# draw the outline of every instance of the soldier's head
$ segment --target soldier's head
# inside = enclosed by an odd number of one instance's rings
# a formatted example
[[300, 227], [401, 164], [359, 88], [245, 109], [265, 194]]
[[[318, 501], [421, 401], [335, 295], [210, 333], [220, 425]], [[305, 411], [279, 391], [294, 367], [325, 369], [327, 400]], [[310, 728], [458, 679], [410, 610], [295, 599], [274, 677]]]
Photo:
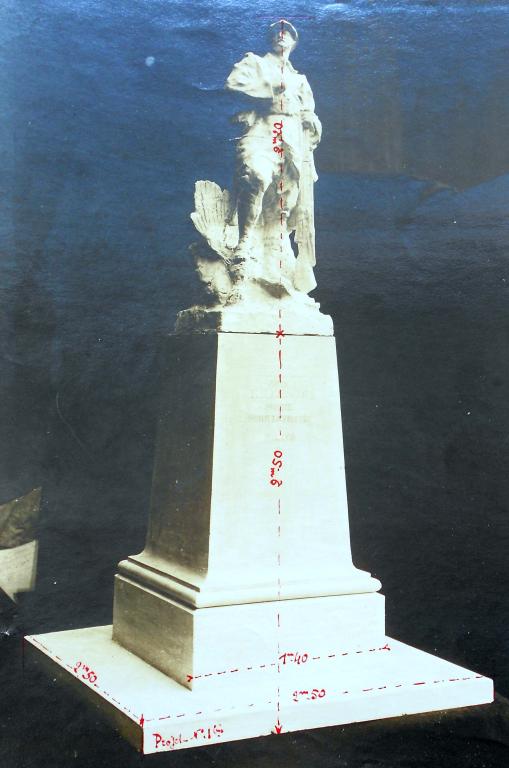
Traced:
[[268, 32], [272, 50], [276, 53], [282, 54], [291, 52], [297, 44], [298, 40], [298, 33], [294, 26], [288, 21], [284, 19], [280, 19], [280, 20], [270, 25]]

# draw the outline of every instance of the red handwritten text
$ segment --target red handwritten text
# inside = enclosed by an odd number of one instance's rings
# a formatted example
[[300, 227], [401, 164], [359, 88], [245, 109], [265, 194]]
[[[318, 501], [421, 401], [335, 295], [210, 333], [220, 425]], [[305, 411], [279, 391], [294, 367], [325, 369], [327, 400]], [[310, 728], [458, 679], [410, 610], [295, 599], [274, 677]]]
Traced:
[[[283, 121], [276, 121], [273, 125], [273, 132], [272, 130], [273, 138], [272, 136], [273, 151], [280, 155], [282, 155], [284, 151], [282, 144], [283, 140], [282, 130], [283, 126]], [[278, 146], [278, 141], [280, 143]]]
[[280, 487], [283, 481], [276, 478], [276, 472], [280, 471], [283, 465], [282, 459], [283, 455], [282, 451], [276, 449], [273, 454], [272, 465], [270, 469], [270, 485]]
[[94, 683], [97, 681], [97, 675], [91, 668], [79, 660], [74, 667], [73, 670], [76, 674], [84, 680]]
[[307, 662], [309, 657], [308, 653], [288, 652], [284, 652], [279, 658], [283, 665], [285, 665], [288, 663], [294, 663], [298, 665], [303, 664]]
[[222, 725], [218, 724], [205, 728], [199, 728], [193, 732], [192, 736], [186, 737], [180, 733], [175, 736], [164, 737], [158, 733], [153, 733], [156, 748], [171, 750], [177, 748], [179, 745], [193, 741], [211, 740], [213, 738], [221, 736], [224, 732]]
[[74, 666], [73, 672], [84, 680], [88, 680], [89, 683], [95, 683], [97, 679], [97, 673], [81, 661], [78, 661]]
[[326, 693], [325, 689], [317, 689], [315, 688], [311, 690], [295, 691], [293, 693], [293, 701], [297, 702], [303, 699], [306, 700], [316, 700], [325, 697]]

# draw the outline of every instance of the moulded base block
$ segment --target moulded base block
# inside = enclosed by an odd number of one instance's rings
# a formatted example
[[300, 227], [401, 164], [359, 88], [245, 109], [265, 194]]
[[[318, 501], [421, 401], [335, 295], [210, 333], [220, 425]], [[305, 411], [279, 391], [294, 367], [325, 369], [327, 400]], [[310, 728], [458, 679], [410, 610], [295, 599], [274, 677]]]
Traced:
[[[487, 703], [493, 701], [493, 685], [490, 679], [386, 637], [384, 645], [352, 651], [339, 649], [328, 658], [292, 653], [263, 669], [237, 670], [234, 658], [230, 670], [215, 670], [217, 685], [191, 691], [163, 674], [113, 641], [111, 625], [26, 637], [27, 647], [34, 663], [49, 664], [52, 676], [64, 679], [102, 710], [120, 732], [140, 751], [146, 754], [300, 730]], [[235, 675], [240, 671], [238, 687], [222, 684], [222, 675]]]
[[[346, 646], [353, 651], [371, 645], [384, 646], [385, 628], [385, 598], [378, 593], [336, 595], [194, 609], [117, 575], [115, 582], [115, 594], [113, 618], [113, 639], [122, 646], [189, 689], [217, 684], [217, 676], [211, 673], [233, 667], [238, 669], [238, 673], [221, 676], [221, 685], [238, 687], [240, 677], [247, 674], [246, 685], [252, 677], [250, 668], [273, 671], [276, 665], [275, 658], [285, 651], [299, 649], [324, 659], [339, 648], [344, 650]], [[265, 673], [259, 683], [269, 687], [273, 684]]]

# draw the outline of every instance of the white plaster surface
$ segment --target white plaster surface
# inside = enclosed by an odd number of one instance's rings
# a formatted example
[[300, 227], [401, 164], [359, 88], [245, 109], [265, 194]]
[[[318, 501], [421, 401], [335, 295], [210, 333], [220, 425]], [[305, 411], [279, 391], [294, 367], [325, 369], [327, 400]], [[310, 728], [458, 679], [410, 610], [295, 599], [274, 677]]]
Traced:
[[282, 301], [292, 333], [332, 334], [332, 319], [320, 314], [318, 305], [306, 295], [316, 286], [313, 269], [315, 265], [314, 185], [317, 178], [313, 154], [321, 139], [322, 127], [315, 110], [314, 98], [306, 76], [295, 69], [288, 59], [297, 41], [297, 33], [291, 24], [282, 20], [272, 28], [272, 50], [262, 57], [249, 51], [233, 68], [225, 84], [228, 90], [250, 96], [249, 110], [240, 112], [233, 118], [241, 134], [236, 142], [235, 176], [232, 193], [209, 180], [197, 181], [195, 188], [195, 210], [190, 216], [202, 239], [191, 246], [199, 279], [203, 287], [202, 303], [179, 313], [176, 326], [178, 332], [213, 329], [230, 332], [270, 332], [270, 318]]
[[[210, 670], [215, 684], [195, 691], [189, 691], [111, 640], [112, 626], [104, 626], [27, 637], [34, 662], [50, 661], [53, 676], [59, 672], [109, 717], [124, 736], [144, 754], [174, 750], [278, 733], [488, 703], [493, 700], [493, 684], [488, 678], [386, 637], [382, 646], [368, 646], [355, 650], [333, 646], [327, 654], [317, 654], [308, 648], [308, 659], [300, 664], [286, 657], [285, 663], [277, 658], [267, 659], [268, 667], [241, 671], [233, 657], [227, 668]], [[238, 681], [235, 685], [222, 683], [225, 679]]]
[[[294, 600], [303, 627], [328, 626], [325, 636], [333, 635], [347, 641], [345, 634], [361, 622], [373, 640], [384, 632], [382, 611], [364, 608], [376, 604], [369, 599], [381, 586], [379, 581], [353, 565], [350, 544], [335, 339], [330, 336], [285, 336], [278, 340], [275, 335], [221, 333], [214, 336], [170, 337], [167, 352], [172, 367], [161, 407], [148, 535], [144, 551], [121, 562], [116, 580], [113, 625], [117, 642], [185, 685], [185, 674], [200, 668], [211, 653], [252, 656], [275, 644], [276, 604], [284, 623]], [[348, 595], [359, 595], [339, 622], [336, 609]], [[196, 361], [202, 361], [198, 377]], [[252, 630], [258, 628], [263, 641]]]
[[[279, 652], [312, 649], [315, 655], [327, 655], [333, 646], [357, 650], [364, 647], [384, 644], [385, 631], [384, 596], [374, 593], [252, 603], [193, 609], [137, 585], [128, 583], [122, 576], [117, 578], [113, 636], [126, 648], [188, 688], [208, 687], [217, 681], [208, 672], [228, 667], [234, 658], [237, 667], [246, 668], [253, 665], [261, 665], [279, 656]], [[235, 685], [239, 675], [227, 677], [221, 682]], [[124, 590], [133, 590], [134, 594], [122, 594]]]
[[[352, 565], [349, 531], [336, 349], [334, 337], [288, 336], [279, 344], [273, 335], [219, 333], [217, 337], [197, 338], [191, 336], [185, 341], [187, 361], [182, 360], [163, 401], [164, 420], [160, 421], [154, 483], [151, 506], [149, 531], [145, 551], [119, 564], [119, 574], [194, 607], [378, 591], [380, 582]], [[192, 413], [206, 398], [210, 401], [201, 421], [194, 426]], [[202, 359], [203, 387], [190, 394], [196, 380], [196, 360]], [[273, 470], [274, 450], [282, 452], [281, 469]], [[181, 446], [196, 446], [180, 454]], [[211, 479], [201, 484], [201, 478], [209, 474]], [[270, 485], [272, 476], [282, 485]]]
[[17, 593], [32, 590], [35, 584], [38, 549], [38, 542], [34, 540], [19, 546], [0, 550], [0, 586], [11, 599], [15, 601]]

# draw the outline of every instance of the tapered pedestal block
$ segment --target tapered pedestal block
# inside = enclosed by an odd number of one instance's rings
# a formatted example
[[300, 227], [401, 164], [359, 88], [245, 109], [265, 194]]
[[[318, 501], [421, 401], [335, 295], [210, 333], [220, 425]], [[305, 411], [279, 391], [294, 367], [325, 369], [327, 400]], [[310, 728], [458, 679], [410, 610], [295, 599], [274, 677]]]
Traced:
[[[361, 623], [365, 641], [370, 630], [382, 641], [384, 630], [380, 601], [364, 599], [381, 587], [378, 581], [352, 565], [348, 522], [336, 353], [334, 337], [223, 333], [168, 338], [166, 381], [161, 408], [147, 544], [144, 552], [120, 563], [115, 590], [114, 639], [184, 685], [188, 676], [209, 668], [228, 646], [230, 664], [273, 662], [291, 608], [280, 604], [290, 600], [299, 608], [301, 628], [297, 635], [305, 647], [315, 647], [320, 626], [330, 642], [345, 642], [352, 627]], [[363, 595], [362, 599], [346, 601], [337, 596]]]

